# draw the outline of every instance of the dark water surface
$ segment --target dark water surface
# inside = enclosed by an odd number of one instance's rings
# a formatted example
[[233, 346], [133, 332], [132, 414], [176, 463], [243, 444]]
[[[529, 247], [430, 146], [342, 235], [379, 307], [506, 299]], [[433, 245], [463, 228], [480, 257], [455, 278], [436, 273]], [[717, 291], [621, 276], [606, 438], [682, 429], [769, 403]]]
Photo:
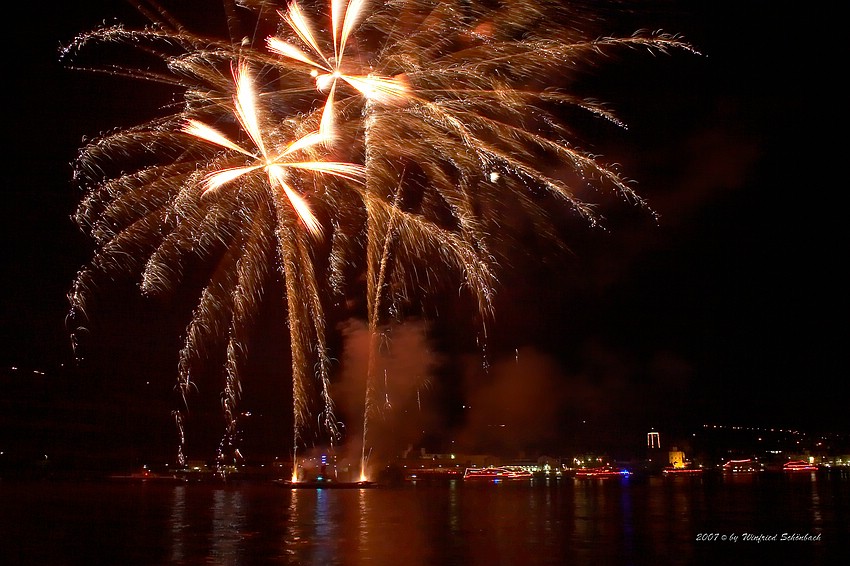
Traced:
[[[0, 564], [92, 564], [353, 565], [440, 565], [683, 564], [850, 564], [850, 476], [807, 474], [760, 474], [753, 476], [658, 477], [599, 480], [560, 479], [475, 485], [458, 480], [439, 483], [410, 483], [366, 489], [292, 490], [269, 483], [185, 484], [90, 482], [0, 482]], [[820, 537], [814, 541], [763, 540], [781, 534]]]

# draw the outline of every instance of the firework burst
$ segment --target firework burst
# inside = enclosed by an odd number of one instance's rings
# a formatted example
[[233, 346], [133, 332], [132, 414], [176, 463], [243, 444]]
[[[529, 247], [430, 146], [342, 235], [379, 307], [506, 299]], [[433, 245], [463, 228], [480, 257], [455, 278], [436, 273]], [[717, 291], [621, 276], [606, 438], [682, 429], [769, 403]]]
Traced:
[[196, 120], [189, 120], [182, 130], [198, 138], [254, 159], [257, 163], [245, 166], [229, 168], [209, 174], [205, 180], [205, 193], [219, 188], [253, 172], [260, 170], [267, 172], [269, 185], [282, 190], [306, 228], [317, 238], [322, 234], [321, 226], [304, 199], [287, 183], [287, 169], [297, 169], [331, 174], [352, 180], [360, 180], [364, 173], [362, 167], [348, 163], [316, 161], [286, 161], [292, 155], [326, 141], [326, 136], [319, 132], [311, 133], [286, 145], [281, 151], [274, 153], [266, 147], [258, 115], [256, 91], [245, 64], [240, 64], [235, 70], [236, 94], [234, 98], [234, 106], [239, 122], [259, 152], [255, 154], [241, 147], [213, 128]]
[[[405, 1], [356, 3], [355, 25], [343, 26], [343, 40], [335, 44], [334, 53], [341, 56], [339, 45], [357, 45], [358, 65], [399, 85], [395, 100], [371, 100], [361, 91], [336, 101], [335, 134], [362, 144], [367, 179], [362, 203], [367, 215], [366, 230], [367, 311], [372, 341], [370, 360], [374, 360], [384, 313], [398, 311], [424, 288], [431, 289], [449, 273], [458, 273], [477, 302], [484, 344], [498, 270], [522, 244], [507, 227], [510, 218], [523, 218], [539, 240], [560, 241], [551, 215], [559, 216], [561, 201], [593, 226], [601, 220], [594, 207], [579, 195], [607, 189], [643, 207], [645, 203], [618, 170], [576, 146], [565, 116], [573, 110], [589, 113], [618, 126], [624, 125], [604, 105], [563, 91], [570, 73], [615, 50], [642, 49], [658, 52], [694, 49], [678, 37], [660, 33], [640, 33], [618, 38], [589, 36], [580, 25], [589, 21], [562, 2], [527, 2], [493, 8], [474, 2]], [[373, 362], [367, 377], [362, 460], [365, 466], [368, 423], [379, 413], [381, 396]], [[318, 44], [306, 30], [303, 10], [291, 8], [286, 21], [299, 37], [319, 54]], [[305, 64], [318, 65], [277, 38], [268, 41], [272, 50]], [[336, 81], [339, 69], [325, 64], [323, 78]], [[321, 120], [330, 119], [326, 103]], [[331, 8], [334, 21], [340, 6]]]
[[[161, 76], [164, 82], [186, 88], [186, 103], [175, 113], [142, 125], [109, 133], [81, 149], [75, 176], [87, 193], [76, 214], [77, 223], [91, 234], [99, 248], [93, 260], [79, 273], [69, 294], [71, 309], [69, 317], [75, 340], [85, 328], [88, 308], [98, 281], [140, 271], [142, 292], [151, 295], [168, 292], [184, 279], [183, 267], [192, 256], [216, 265], [187, 327], [179, 362], [178, 389], [184, 400], [195, 387], [193, 373], [200, 357], [220, 343], [226, 352], [222, 405], [227, 424], [225, 438], [233, 437], [237, 427], [236, 406], [242, 390], [240, 372], [246, 361], [249, 331], [276, 273], [283, 279], [292, 357], [292, 380], [295, 447], [301, 444], [309, 423], [311, 391], [317, 390], [322, 402], [322, 420], [332, 440], [338, 436], [328, 388], [329, 377], [324, 308], [314, 266], [315, 243], [323, 231], [309, 200], [319, 201], [360, 181], [362, 166], [324, 159], [323, 137], [314, 131], [318, 124], [307, 119], [283, 119], [265, 110], [249, 69], [251, 58], [262, 59], [263, 55], [193, 35], [184, 30], [157, 28], [135, 31], [114, 27], [80, 37], [73, 48], [96, 41], [126, 41], [143, 45], [167, 60], [174, 74]], [[153, 74], [111, 69], [112, 73], [153, 80]], [[183, 417], [177, 418], [181, 440], [178, 460], [183, 460]], [[235, 130], [235, 138], [209, 125], [209, 121]], [[109, 176], [113, 163], [121, 163], [125, 172]], [[244, 134], [253, 149], [234, 139]], [[175, 45], [185, 52], [174, 55]]]
[[[212, 345], [221, 344], [226, 352], [223, 406], [232, 435], [249, 330], [272, 278], [278, 274], [284, 281], [291, 351], [295, 446], [302, 442], [313, 390], [322, 398], [324, 427], [336, 435], [330, 395], [324, 295], [350, 293], [351, 282], [365, 277], [365, 304], [374, 351], [387, 318], [427, 304], [428, 295], [459, 279], [476, 303], [484, 337], [491, 314], [498, 270], [522, 242], [507, 221], [522, 218], [526, 229], [542, 240], [560, 241], [552, 217], [562, 214], [561, 202], [593, 225], [600, 219], [584, 195], [604, 189], [643, 205], [624, 176], [575, 144], [566, 116], [575, 109], [621, 125], [607, 107], [565, 91], [571, 72], [616, 49], [695, 50], [677, 36], [649, 32], [614, 38], [586, 34], [584, 14], [565, 3], [537, 0], [493, 6], [486, 2], [421, 0], [332, 0], [326, 15], [321, 4], [292, 3], [271, 8], [266, 0], [242, 0], [260, 35], [223, 40], [193, 34], [158, 8], [148, 13], [154, 25], [138, 31], [118, 26], [83, 34], [64, 52], [70, 58], [91, 44], [126, 43], [167, 64], [159, 71], [106, 67], [106, 72], [165, 83], [183, 91], [183, 101], [166, 117], [103, 136], [81, 150], [76, 177], [87, 193], [75, 217], [99, 247], [93, 261], [79, 273], [70, 294], [72, 323], [83, 327], [86, 307], [98, 278], [141, 272], [143, 293], [164, 292], [179, 284], [186, 259], [195, 255], [216, 265], [189, 323], [179, 363], [179, 390], [185, 397], [193, 387], [193, 362]], [[368, 422], [379, 412], [375, 364], [370, 362], [364, 403], [363, 464], [365, 468]], [[229, 28], [235, 29], [236, 5], [226, 0]], [[128, 164], [119, 174], [105, 175], [113, 162]], [[328, 28], [316, 33], [311, 22], [328, 21]]]
[[286, 12], [279, 12], [283, 19], [300, 39], [305, 44], [316, 54], [313, 58], [296, 46], [277, 37], [267, 37], [267, 45], [271, 51], [293, 61], [303, 63], [311, 67], [310, 75], [315, 77], [317, 89], [328, 93], [322, 112], [320, 132], [329, 138], [333, 137], [334, 109], [334, 96], [339, 80], [346, 82], [368, 100], [386, 104], [403, 102], [407, 95], [407, 89], [403, 81], [396, 78], [352, 73], [348, 68], [345, 56], [346, 47], [359, 22], [364, 16], [368, 0], [354, 0], [343, 5], [343, 0], [334, 0], [331, 4], [331, 28], [333, 40], [333, 56], [325, 57], [307, 19], [298, 3], [292, 0]]

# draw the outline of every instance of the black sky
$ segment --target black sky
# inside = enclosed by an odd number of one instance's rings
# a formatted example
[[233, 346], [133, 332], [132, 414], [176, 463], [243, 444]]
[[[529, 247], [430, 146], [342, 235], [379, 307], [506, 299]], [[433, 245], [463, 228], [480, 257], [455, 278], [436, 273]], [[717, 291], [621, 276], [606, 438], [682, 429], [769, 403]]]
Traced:
[[[572, 256], [546, 258], [535, 249], [503, 274], [492, 338], [494, 363], [510, 352], [554, 360], [557, 377], [544, 385], [558, 391], [564, 424], [587, 419], [637, 427], [718, 422], [847, 431], [847, 377], [842, 363], [845, 307], [840, 201], [844, 188], [842, 162], [832, 160], [843, 126], [837, 122], [843, 108], [829, 74], [841, 69], [820, 23], [822, 1], [793, 6], [764, 0], [713, 1], [658, 0], [617, 21], [618, 31], [647, 27], [682, 34], [704, 55], [628, 56], [623, 64], [611, 58], [582, 84], [617, 112], [629, 129], [600, 127], [590, 149], [619, 162], [661, 219], [619, 205], [605, 211], [607, 231], [573, 228]], [[9, 28], [4, 181], [2, 344], [0, 362], [8, 388], [4, 394], [6, 443], [14, 435], [15, 415], [26, 414], [26, 405], [62, 395], [86, 402], [54, 413], [72, 429], [97, 428], [101, 401], [128, 435], [135, 429], [115, 413], [139, 413], [161, 437], [173, 435], [168, 408], [182, 321], [172, 304], [147, 304], [130, 291], [106, 292], [109, 308], [123, 310], [94, 328], [86, 368], [52, 384], [31, 370], [56, 375], [73, 360], [64, 323], [67, 291], [77, 269], [89, 259], [93, 247], [69, 220], [80, 195], [72, 184], [70, 164], [84, 137], [142, 120], [140, 109], [155, 112], [148, 99], [165, 93], [145, 85], [67, 70], [59, 61], [58, 47], [104, 20], [133, 12], [126, 3], [102, 0], [80, 8], [68, 2]], [[455, 376], [469, 355], [469, 334], [458, 318], [446, 316], [435, 347], [446, 354]], [[434, 396], [463, 393], [464, 386], [438, 382]], [[461, 418], [448, 407], [445, 415]]]

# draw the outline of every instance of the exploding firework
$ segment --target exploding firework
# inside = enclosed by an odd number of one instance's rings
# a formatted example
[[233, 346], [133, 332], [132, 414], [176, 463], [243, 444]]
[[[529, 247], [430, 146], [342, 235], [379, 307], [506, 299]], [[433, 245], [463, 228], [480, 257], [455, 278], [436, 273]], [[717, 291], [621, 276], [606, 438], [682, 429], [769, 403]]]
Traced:
[[[599, 221], [593, 207], [578, 197], [587, 189], [609, 189], [629, 200], [644, 203], [618, 171], [573, 145], [564, 107], [587, 112], [621, 126], [619, 120], [602, 105], [558, 89], [570, 72], [599, 56], [616, 49], [645, 48], [657, 51], [693, 49], [678, 37], [662, 34], [638, 34], [619, 38], [588, 36], [581, 26], [582, 16], [564, 3], [526, 2], [495, 8], [472, 2], [395, 1], [366, 3], [350, 2], [342, 28], [343, 2], [333, 2], [331, 14], [334, 60], [317, 63], [293, 46], [298, 39], [320, 57], [323, 50], [307, 27], [304, 12], [293, 3], [284, 19], [296, 35], [287, 43], [276, 37], [268, 41], [270, 48], [290, 64], [298, 61], [322, 72], [316, 79], [319, 87], [331, 85], [321, 121], [332, 120], [337, 136], [356, 137], [363, 148], [366, 182], [363, 204], [367, 213], [366, 233], [367, 309], [372, 345], [366, 390], [362, 460], [366, 461], [366, 429], [379, 409], [374, 360], [383, 313], [382, 300], [388, 303], [387, 312], [397, 312], [423, 285], [441, 280], [446, 272], [459, 273], [476, 300], [483, 325], [491, 314], [497, 267], [509, 258], [498, 255], [516, 247], [504, 219], [518, 215], [530, 222], [537, 237], [557, 242], [557, 232], [550, 218], [553, 201], [563, 201], [592, 225]], [[374, 77], [393, 87], [382, 97], [369, 97], [372, 91], [345, 77]], [[342, 58], [344, 46], [353, 46], [358, 56], [345, 63]], [[350, 84], [349, 92], [336, 92], [337, 78]]]
[[407, 96], [407, 89], [403, 81], [397, 78], [352, 73], [346, 67], [345, 49], [368, 4], [365, 0], [355, 0], [346, 4], [336, 1], [331, 3], [331, 27], [333, 42], [333, 56], [326, 57], [319, 45], [310, 25], [298, 3], [292, 0], [287, 11], [281, 14], [283, 19], [297, 36], [314, 52], [318, 62], [296, 46], [277, 37], [271, 37], [266, 40], [271, 51], [291, 60], [306, 64], [311, 68], [310, 75], [315, 77], [317, 89], [328, 93], [322, 112], [320, 132], [329, 138], [333, 136], [334, 97], [338, 82], [343, 81], [355, 89], [367, 100], [385, 104], [404, 102]]
[[[245, 363], [248, 334], [263, 301], [265, 290], [277, 273], [283, 277], [291, 348], [295, 447], [299, 445], [309, 417], [308, 398], [315, 389], [322, 400], [324, 425], [333, 439], [337, 434], [328, 387], [328, 363], [324, 312], [313, 259], [322, 228], [308, 201], [319, 201], [326, 194], [349, 189], [325, 177], [351, 181], [361, 176], [362, 166], [322, 159], [322, 136], [314, 131], [318, 124], [307, 119], [292, 119], [267, 111], [249, 69], [265, 56], [234, 44], [204, 38], [162, 23], [145, 30], [108, 28], [79, 37], [74, 49], [95, 41], [128, 42], [141, 45], [167, 59], [172, 75], [156, 76], [127, 69], [109, 71], [179, 85], [186, 89], [185, 103], [175, 113], [139, 126], [109, 133], [81, 149], [75, 176], [87, 191], [75, 218], [91, 235], [99, 247], [93, 261], [78, 274], [69, 296], [75, 335], [83, 328], [94, 285], [102, 278], [114, 278], [123, 273], [141, 272], [141, 292], [152, 295], [169, 291], [183, 279], [182, 266], [194, 256], [216, 265], [189, 322], [180, 356], [178, 388], [184, 400], [194, 387], [193, 370], [199, 357], [217, 343], [226, 350], [222, 404], [227, 423], [225, 438], [236, 434], [236, 405], [241, 393], [240, 372]], [[235, 129], [234, 139], [247, 135], [250, 150], [207, 122]], [[125, 171], [113, 176], [102, 176], [117, 161]], [[184, 457], [182, 418], [177, 418], [181, 440], [179, 459]], [[315, 386], [308, 377], [315, 366]]]
[[[284, 282], [291, 351], [295, 449], [308, 422], [310, 396], [320, 396], [324, 426], [334, 438], [337, 433], [328, 386], [325, 293], [342, 295], [362, 276], [373, 357], [383, 324], [411, 307], [419, 308], [447, 281], [460, 281], [473, 296], [485, 336], [499, 267], [518, 243], [506, 219], [521, 217], [538, 238], [558, 242], [553, 203], [562, 202], [593, 225], [599, 218], [582, 196], [588, 190], [609, 190], [643, 204], [619, 172], [576, 146], [566, 116], [574, 109], [620, 124], [604, 106], [563, 90], [572, 71], [613, 49], [694, 50], [679, 37], [656, 33], [611, 38], [587, 35], [581, 14], [562, 2], [533, 1], [500, 5], [473, 1], [385, 0], [276, 5], [260, 0], [246, 0], [237, 6], [226, 0], [231, 29], [238, 13], [253, 18], [255, 35], [224, 40], [193, 34], [158, 8], [149, 14], [154, 25], [138, 31], [112, 26], [81, 35], [65, 50], [68, 58], [90, 44], [128, 43], [167, 63], [161, 72], [114, 67], [105, 70], [181, 88], [183, 100], [169, 116], [103, 136], [82, 149], [75, 174], [87, 193], [75, 217], [99, 247], [93, 261], [79, 273], [70, 294], [72, 322], [81, 327], [97, 279], [139, 271], [143, 293], [163, 293], [181, 282], [181, 266], [193, 255], [217, 264], [189, 323], [179, 363], [179, 389], [184, 398], [193, 387], [192, 364], [213, 343], [226, 349], [223, 405], [230, 435], [234, 434], [247, 336], [272, 278], [278, 274]], [[370, 359], [365, 393], [362, 456], [365, 471], [368, 422], [378, 414], [375, 363]], [[121, 173], [103, 176], [114, 162], [122, 163]]]

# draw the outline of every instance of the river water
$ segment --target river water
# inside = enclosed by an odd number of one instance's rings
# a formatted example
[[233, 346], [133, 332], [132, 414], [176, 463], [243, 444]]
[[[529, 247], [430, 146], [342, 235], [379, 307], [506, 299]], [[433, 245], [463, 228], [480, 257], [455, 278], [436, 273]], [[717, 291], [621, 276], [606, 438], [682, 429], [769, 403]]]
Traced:
[[409, 482], [366, 489], [290, 489], [271, 483], [233, 483], [0, 482], [0, 564], [162, 565], [171, 564], [254, 565], [372, 565], [376, 566], [489, 565], [541, 565], [850, 564], [850, 475], [813, 473], [793, 474], [760, 474], [739, 476], [707, 475], [696, 477], [633, 477], [610, 480], [562, 479], [476, 484], [459, 480], [424, 483]]

